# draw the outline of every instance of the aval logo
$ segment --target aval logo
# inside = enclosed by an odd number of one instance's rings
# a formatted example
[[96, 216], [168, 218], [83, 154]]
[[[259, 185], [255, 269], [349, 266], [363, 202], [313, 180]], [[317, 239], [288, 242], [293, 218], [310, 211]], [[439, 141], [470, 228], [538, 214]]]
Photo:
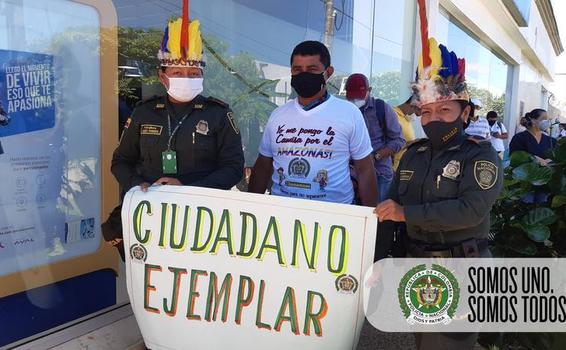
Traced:
[[445, 268], [436, 264], [432, 264], [432, 268], [427, 268], [424, 263], [413, 268], [404, 275], [399, 284], [398, 293], [399, 302], [403, 313], [409, 324], [450, 324], [458, 305], [460, 291], [457, 280], [451, 272]]

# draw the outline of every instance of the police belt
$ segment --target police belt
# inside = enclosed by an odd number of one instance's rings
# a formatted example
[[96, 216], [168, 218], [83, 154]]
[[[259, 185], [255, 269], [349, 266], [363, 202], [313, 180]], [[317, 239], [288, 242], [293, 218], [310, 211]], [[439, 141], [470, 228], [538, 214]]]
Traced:
[[471, 258], [476, 257], [480, 257], [480, 252], [488, 248], [490, 242], [486, 239], [479, 239], [473, 238], [460, 242], [446, 245], [431, 244], [427, 242], [415, 240], [409, 240], [407, 243], [408, 252], [413, 256], [418, 257], [466, 257]]

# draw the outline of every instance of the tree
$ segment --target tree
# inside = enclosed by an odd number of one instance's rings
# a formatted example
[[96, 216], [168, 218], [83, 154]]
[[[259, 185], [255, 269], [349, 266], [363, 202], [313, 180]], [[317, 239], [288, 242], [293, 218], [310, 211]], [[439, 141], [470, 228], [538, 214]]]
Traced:
[[478, 88], [472, 84], [468, 84], [468, 90], [471, 98], [477, 98], [481, 100], [483, 104], [483, 108], [484, 114], [492, 110], [496, 112], [500, 118], [504, 115], [505, 103], [505, 93], [500, 96], [496, 96], [486, 89]]
[[[382, 99], [391, 105], [396, 106], [405, 101], [401, 97], [401, 72], [397, 71], [391, 71], [389, 72], [381, 73], [371, 78], [370, 83], [372, 87], [373, 95]], [[410, 92], [408, 87], [404, 90], [408, 91], [403, 95], [408, 95]]]

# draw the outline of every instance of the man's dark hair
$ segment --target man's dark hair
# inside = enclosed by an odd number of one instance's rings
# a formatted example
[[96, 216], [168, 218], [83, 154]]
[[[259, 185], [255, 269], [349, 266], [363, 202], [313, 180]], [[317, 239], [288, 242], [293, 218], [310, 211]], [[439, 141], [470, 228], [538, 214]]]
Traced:
[[413, 96], [412, 94], [404, 103], [404, 104], [408, 104], [408, 105], [412, 104]]
[[326, 46], [322, 43], [318, 41], [304, 41], [296, 46], [293, 50], [290, 59], [290, 64], [292, 65], [294, 55], [308, 56], [312, 56], [319, 55], [320, 61], [326, 69], [330, 66], [331, 62], [330, 54]]
[[489, 111], [486, 116], [487, 119], [493, 118], [497, 119], [498, 117], [497, 112], [493, 111]]

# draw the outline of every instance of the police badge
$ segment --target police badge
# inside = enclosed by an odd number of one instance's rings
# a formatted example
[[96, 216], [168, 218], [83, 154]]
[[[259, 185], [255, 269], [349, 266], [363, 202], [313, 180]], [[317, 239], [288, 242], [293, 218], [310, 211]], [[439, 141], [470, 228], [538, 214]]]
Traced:
[[460, 174], [460, 170], [461, 166], [459, 161], [451, 160], [443, 169], [443, 171], [442, 176], [449, 179], [454, 180], [458, 179], [457, 178]]
[[208, 122], [204, 120], [200, 120], [195, 127], [197, 133], [204, 135], [208, 135], [209, 131], [209, 127]]

